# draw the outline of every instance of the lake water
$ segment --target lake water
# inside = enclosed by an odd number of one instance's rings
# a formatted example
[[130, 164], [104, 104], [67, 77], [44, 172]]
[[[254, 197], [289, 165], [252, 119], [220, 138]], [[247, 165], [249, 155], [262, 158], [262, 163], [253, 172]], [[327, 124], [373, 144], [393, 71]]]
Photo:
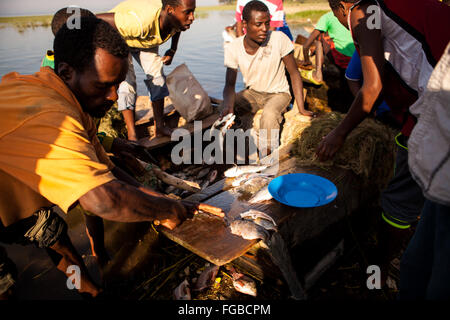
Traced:
[[[167, 76], [177, 65], [185, 63], [209, 95], [221, 99], [225, 80], [225, 68], [223, 64], [223, 43], [222, 32], [226, 26], [234, 22], [234, 11], [213, 11], [209, 12], [200, 12], [189, 30], [181, 34], [177, 52], [171, 66], [166, 66], [164, 71]], [[13, 71], [25, 74], [31, 74], [39, 70], [41, 62], [46, 50], [51, 49], [53, 44], [53, 35], [50, 28], [29, 28], [22, 32], [10, 27], [0, 29], [0, 77]], [[138, 95], [147, 95], [146, 89], [143, 82], [144, 73], [136, 62], [135, 67], [138, 83]], [[290, 26], [294, 37], [300, 33], [304, 34], [304, 30], [299, 27]], [[171, 39], [160, 47], [160, 54], [164, 53], [170, 46]], [[243, 89], [242, 77], [239, 73], [236, 90]]]

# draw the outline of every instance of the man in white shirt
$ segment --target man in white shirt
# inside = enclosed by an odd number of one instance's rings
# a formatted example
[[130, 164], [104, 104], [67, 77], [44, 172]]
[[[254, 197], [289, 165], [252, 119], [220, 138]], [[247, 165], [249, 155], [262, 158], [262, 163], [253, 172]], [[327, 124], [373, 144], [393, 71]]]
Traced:
[[[285, 71], [287, 69], [291, 78], [294, 95], [300, 114], [312, 117], [313, 113], [304, 109], [303, 96], [303, 84], [293, 56], [294, 46], [287, 36], [279, 31], [269, 31], [270, 25], [270, 17], [269, 10], [265, 4], [259, 1], [251, 1], [243, 8], [243, 23], [247, 31], [246, 35], [236, 39], [225, 48], [225, 56], [224, 63], [227, 68], [226, 75], [226, 82], [223, 93], [224, 98], [222, 116], [231, 113], [238, 114], [243, 111], [256, 113], [259, 109], [263, 109], [260, 125], [260, 129], [266, 129], [269, 134], [271, 129], [280, 129], [280, 125], [283, 119], [283, 114], [291, 101], [291, 97]], [[235, 88], [238, 67], [242, 74], [247, 89], [235, 94]], [[271, 141], [267, 138], [267, 145], [271, 146]]]

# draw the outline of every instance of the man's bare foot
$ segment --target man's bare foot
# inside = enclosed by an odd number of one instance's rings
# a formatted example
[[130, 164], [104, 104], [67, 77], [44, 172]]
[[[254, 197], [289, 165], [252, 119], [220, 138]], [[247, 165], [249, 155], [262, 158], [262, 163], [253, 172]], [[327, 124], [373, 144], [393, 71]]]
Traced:
[[131, 141], [137, 141], [138, 140], [136, 136], [137, 135], [128, 134], [128, 140]]
[[167, 127], [163, 126], [165, 127], [156, 127], [156, 131], [155, 129], [156, 136], [169, 136], [169, 137], [173, 134], [171, 133], [175, 130], [172, 128]]

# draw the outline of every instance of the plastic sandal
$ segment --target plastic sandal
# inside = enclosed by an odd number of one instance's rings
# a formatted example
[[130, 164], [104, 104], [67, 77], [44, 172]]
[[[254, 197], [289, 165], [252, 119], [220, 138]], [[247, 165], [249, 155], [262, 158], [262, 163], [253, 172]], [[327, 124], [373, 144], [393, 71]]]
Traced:
[[302, 79], [313, 84], [318, 85], [322, 85], [323, 83], [323, 81], [318, 81], [313, 78], [313, 71], [315, 70], [306, 70], [299, 68], [300, 76], [301, 74]]

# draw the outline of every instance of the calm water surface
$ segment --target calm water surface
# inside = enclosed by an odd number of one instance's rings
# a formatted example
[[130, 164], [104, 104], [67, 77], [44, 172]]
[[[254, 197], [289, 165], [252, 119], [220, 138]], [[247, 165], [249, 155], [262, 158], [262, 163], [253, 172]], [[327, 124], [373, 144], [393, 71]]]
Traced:
[[[189, 30], [181, 34], [177, 52], [171, 66], [166, 66], [164, 70], [167, 76], [178, 64], [185, 63], [210, 96], [222, 99], [222, 92], [225, 80], [225, 68], [223, 64], [223, 45], [222, 32], [225, 26], [234, 23], [234, 11], [213, 11], [208, 13], [200, 12]], [[25, 74], [31, 74], [38, 71], [45, 52], [53, 47], [53, 35], [50, 28], [29, 28], [22, 32], [10, 27], [0, 29], [0, 77], [13, 71]], [[138, 95], [147, 95], [143, 80], [145, 75], [136, 62], [135, 66], [138, 82]], [[164, 53], [170, 46], [171, 39], [160, 47], [160, 54]], [[241, 76], [239, 73], [236, 89], [240, 91], [244, 87]], [[303, 29], [290, 26], [293, 34], [304, 33]]]

